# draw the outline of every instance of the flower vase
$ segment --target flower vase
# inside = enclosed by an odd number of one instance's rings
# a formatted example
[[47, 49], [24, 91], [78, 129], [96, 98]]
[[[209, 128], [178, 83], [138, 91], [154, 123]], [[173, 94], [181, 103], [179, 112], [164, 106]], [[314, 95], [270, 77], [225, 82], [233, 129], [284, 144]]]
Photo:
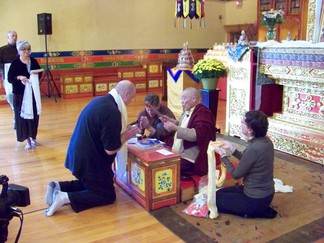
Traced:
[[218, 83], [218, 78], [202, 78], [201, 81], [202, 81], [203, 89], [210, 90], [216, 90]]
[[268, 28], [268, 30], [266, 34], [267, 41], [272, 40], [276, 40], [276, 31], [274, 26], [267, 26]]

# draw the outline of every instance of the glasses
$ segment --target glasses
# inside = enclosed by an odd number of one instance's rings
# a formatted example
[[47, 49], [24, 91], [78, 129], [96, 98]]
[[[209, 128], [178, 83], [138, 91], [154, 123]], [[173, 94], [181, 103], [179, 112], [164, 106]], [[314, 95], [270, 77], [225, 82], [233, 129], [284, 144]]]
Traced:
[[22, 48], [24, 49], [20, 49], [20, 51], [31, 51], [31, 48]]

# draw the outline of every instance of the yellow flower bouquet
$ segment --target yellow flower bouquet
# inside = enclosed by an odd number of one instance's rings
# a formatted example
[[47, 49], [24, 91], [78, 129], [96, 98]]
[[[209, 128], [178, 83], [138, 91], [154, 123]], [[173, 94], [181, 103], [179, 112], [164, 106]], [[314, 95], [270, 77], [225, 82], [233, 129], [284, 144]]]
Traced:
[[208, 78], [217, 78], [226, 76], [227, 72], [227, 69], [224, 64], [220, 61], [216, 59], [209, 58], [207, 59], [201, 59], [193, 66], [192, 73], [197, 79]]

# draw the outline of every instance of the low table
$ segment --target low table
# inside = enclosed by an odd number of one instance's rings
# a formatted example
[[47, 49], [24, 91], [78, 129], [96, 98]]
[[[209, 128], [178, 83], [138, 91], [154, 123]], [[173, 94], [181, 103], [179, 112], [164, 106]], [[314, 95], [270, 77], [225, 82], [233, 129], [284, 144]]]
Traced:
[[[138, 202], [147, 210], [151, 211], [162, 207], [177, 204], [180, 200], [180, 155], [163, 146], [151, 147], [141, 147], [136, 144], [127, 144], [128, 152], [127, 175], [124, 179], [116, 178], [116, 183], [125, 190]], [[158, 153], [158, 151], [161, 151], [167, 154]]]

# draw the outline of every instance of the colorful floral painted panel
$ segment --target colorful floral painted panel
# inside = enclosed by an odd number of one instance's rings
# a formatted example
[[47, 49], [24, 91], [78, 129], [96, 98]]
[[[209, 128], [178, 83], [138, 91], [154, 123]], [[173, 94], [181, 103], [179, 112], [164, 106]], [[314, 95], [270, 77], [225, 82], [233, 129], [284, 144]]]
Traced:
[[144, 169], [139, 166], [138, 165], [136, 162], [132, 162], [131, 167], [131, 180], [133, 184], [137, 186], [140, 190], [145, 191], [145, 173]]
[[158, 194], [172, 191], [173, 189], [173, 174], [172, 169], [167, 169], [163, 170], [156, 172], [155, 177], [155, 193]]

